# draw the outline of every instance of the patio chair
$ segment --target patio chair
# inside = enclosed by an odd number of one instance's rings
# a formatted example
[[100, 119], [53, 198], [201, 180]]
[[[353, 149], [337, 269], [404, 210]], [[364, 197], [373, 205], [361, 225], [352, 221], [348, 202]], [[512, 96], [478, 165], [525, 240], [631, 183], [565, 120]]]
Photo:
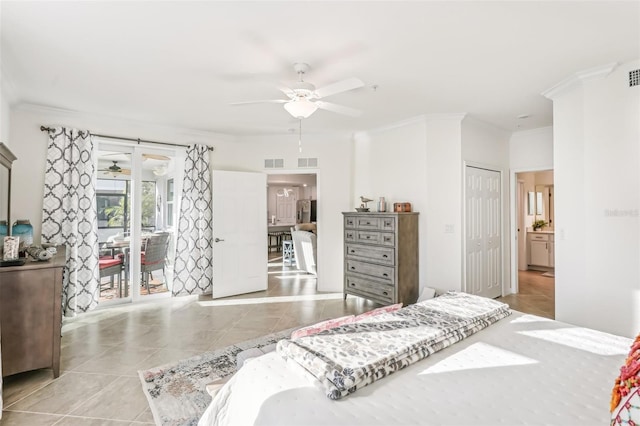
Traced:
[[[164, 275], [165, 270], [167, 253], [169, 244], [170, 233], [166, 232], [160, 232], [147, 237], [144, 249], [141, 255], [141, 263], [142, 283], [146, 288], [149, 295], [150, 293], [150, 285], [149, 283], [152, 272], [161, 269]], [[166, 275], [165, 277], [165, 285], [166, 283]]]
[[122, 283], [123, 259], [118, 257], [102, 256], [99, 259], [99, 275], [100, 279], [106, 277], [110, 277], [110, 288], [113, 289], [114, 281], [114, 274], [118, 279], [118, 289], [120, 297], [122, 297]]

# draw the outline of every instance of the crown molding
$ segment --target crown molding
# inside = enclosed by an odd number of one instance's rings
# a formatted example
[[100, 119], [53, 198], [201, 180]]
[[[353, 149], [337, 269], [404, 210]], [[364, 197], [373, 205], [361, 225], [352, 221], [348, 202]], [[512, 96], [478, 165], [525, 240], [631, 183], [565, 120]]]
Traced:
[[435, 113], [431, 114], [424, 114], [413, 117], [386, 125], [353, 133], [367, 133], [371, 134], [384, 132], [395, 129], [418, 123], [425, 123], [429, 121], [452, 120], [462, 121], [467, 115], [467, 113]]
[[[110, 115], [91, 113], [57, 107], [28, 103], [20, 103], [14, 107], [14, 110], [34, 113], [38, 114], [57, 115], [56, 119], [75, 121], [79, 120], [101, 120], [107, 122], [101, 126], [105, 129], [96, 131], [113, 132], [116, 130], [107, 130], [110, 122], [116, 125], [124, 125], [141, 129], [148, 129], [152, 131], [170, 133], [174, 136], [185, 137], [179, 142], [184, 143], [199, 141], [204, 139], [213, 142], [217, 141], [224, 142], [235, 142], [237, 137], [233, 135], [213, 132], [204, 130], [192, 129], [180, 127], [160, 125], [155, 123], [128, 119]], [[43, 125], [53, 125], [57, 123], [39, 123]], [[122, 135], [124, 136], [131, 137], [130, 135]]]
[[551, 100], [553, 100], [560, 95], [572, 90], [585, 82], [605, 78], [619, 65], [616, 61], [608, 64], [577, 72], [571, 75], [550, 88], [542, 92], [541, 95]]

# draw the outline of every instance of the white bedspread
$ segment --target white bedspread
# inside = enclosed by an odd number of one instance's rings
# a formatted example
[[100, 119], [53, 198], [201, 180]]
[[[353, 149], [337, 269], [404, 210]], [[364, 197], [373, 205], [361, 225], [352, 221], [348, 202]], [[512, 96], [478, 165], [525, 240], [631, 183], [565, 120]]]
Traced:
[[203, 416], [199, 425], [437, 425], [609, 425], [608, 406], [613, 383], [628, 351], [631, 340], [530, 315], [515, 314], [466, 339], [359, 391], [344, 400], [334, 401], [327, 398], [317, 381], [295, 364], [286, 362], [276, 353], [270, 353], [249, 362], [221, 390]]

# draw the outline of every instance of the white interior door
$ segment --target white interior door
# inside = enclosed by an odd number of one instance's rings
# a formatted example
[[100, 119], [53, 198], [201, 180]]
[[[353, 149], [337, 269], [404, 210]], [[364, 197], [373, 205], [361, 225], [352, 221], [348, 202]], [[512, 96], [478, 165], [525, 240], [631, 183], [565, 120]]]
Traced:
[[466, 290], [470, 293], [492, 298], [502, 296], [502, 280], [501, 265], [502, 241], [501, 232], [502, 228], [500, 211], [501, 207], [501, 181], [499, 172], [467, 166], [465, 174], [466, 261]]
[[223, 171], [213, 170], [213, 216], [214, 244], [213, 261], [214, 265], [212, 297], [217, 298], [258, 291], [267, 290], [267, 209], [265, 191], [267, 183], [265, 174], [256, 173]]

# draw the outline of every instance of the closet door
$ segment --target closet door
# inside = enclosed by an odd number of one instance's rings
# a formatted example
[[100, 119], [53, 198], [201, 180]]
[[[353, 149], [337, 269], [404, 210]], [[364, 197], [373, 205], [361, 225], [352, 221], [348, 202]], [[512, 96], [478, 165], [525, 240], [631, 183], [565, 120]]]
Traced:
[[467, 166], [465, 172], [465, 221], [466, 259], [465, 278], [466, 292], [492, 298], [501, 296], [502, 290], [502, 237], [501, 233], [502, 227], [500, 209], [502, 204], [501, 195], [501, 177], [499, 172], [475, 167]]

